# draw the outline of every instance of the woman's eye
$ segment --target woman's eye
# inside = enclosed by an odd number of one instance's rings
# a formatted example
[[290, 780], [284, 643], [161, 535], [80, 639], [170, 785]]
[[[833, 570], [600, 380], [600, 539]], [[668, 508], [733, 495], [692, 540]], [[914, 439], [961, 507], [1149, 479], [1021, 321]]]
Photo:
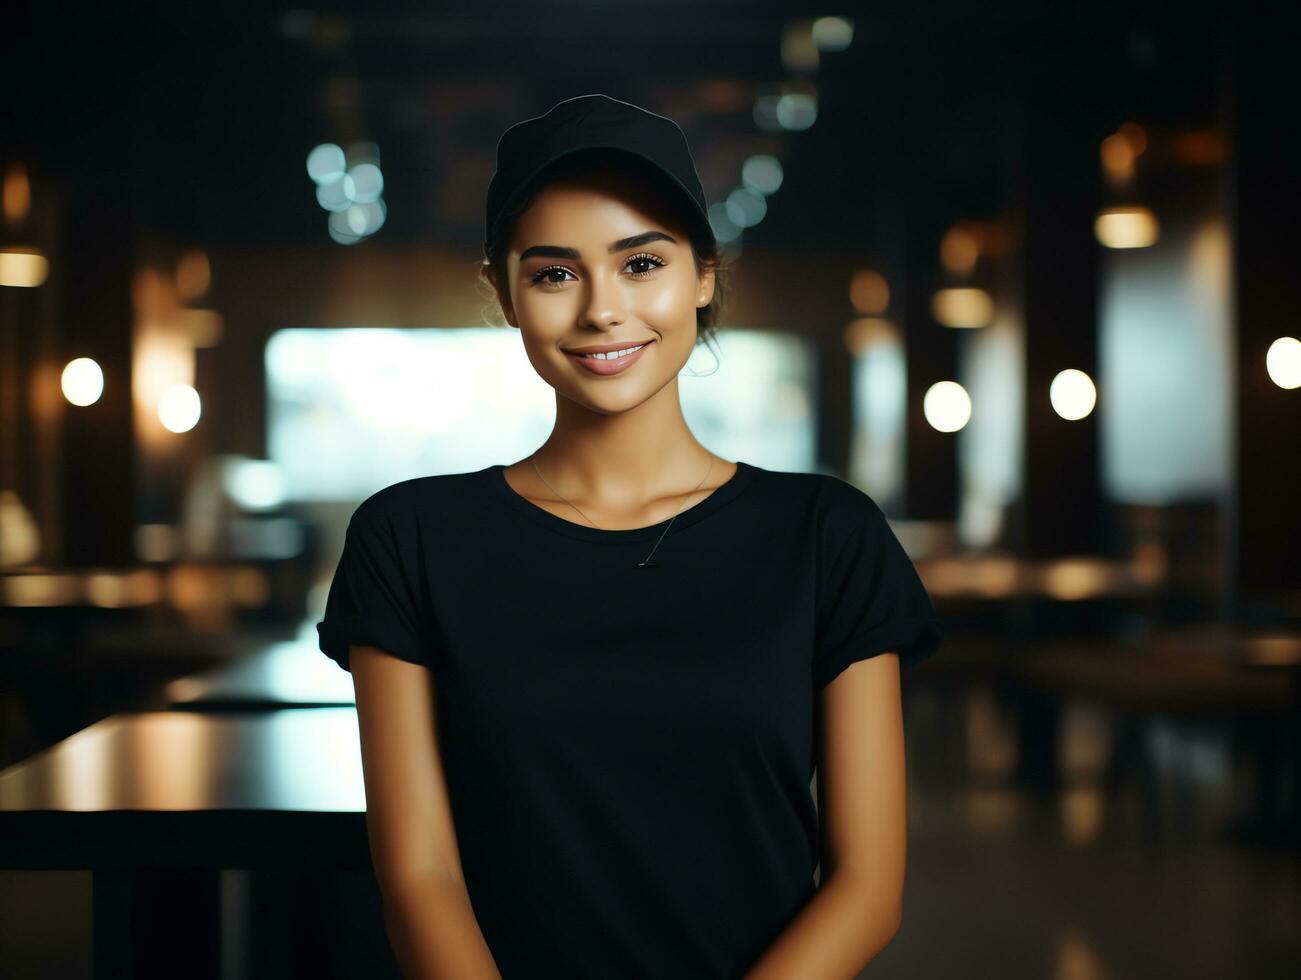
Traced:
[[563, 267], [557, 266], [540, 269], [532, 278], [533, 283], [541, 283], [551, 285], [559, 285], [564, 280], [557, 280], [545, 278], [556, 273], [566, 273], [569, 271]]
[[[655, 268], [663, 266], [664, 262], [656, 256], [646, 253], [629, 257], [624, 267], [634, 270], [628, 274], [636, 279], [643, 279], [650, 275]], [[531, 278], [532, 283], [550, 286], [561, 285], [565, 280], [561, 278], [550, 278], [556, 276], [571, 274], [569, 269], [562, 266], [552, 266], [538, 270]]]
[[645, 263], [649, 264], [650, 268], [642, 272], [635, 272], [631, 274], [636, 278], [642, 278], [649, 274], [653, 269], [664, 265], [664, 262], [655, 256], [646, 253], [633, 256], [627, 261], [629, 266]]

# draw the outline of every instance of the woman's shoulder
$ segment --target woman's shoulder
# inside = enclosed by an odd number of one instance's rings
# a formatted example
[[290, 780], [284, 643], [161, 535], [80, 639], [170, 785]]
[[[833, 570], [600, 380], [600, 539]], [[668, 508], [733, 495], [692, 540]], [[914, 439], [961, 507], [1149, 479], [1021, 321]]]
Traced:
[[387, 485], [372, 493], [358, 504], [353, 515], [353, 521], [385, 519], [389, 521], [399, 521], [417, 518], [426, 514], [443, 512], [444, 508], [452, 506], [459, 500], [476, 493], [477, 481], [483, 471], [468, 471], [409, 478]]
[[785, 471], [765, 469], [763, 482], [774, 495], [787, 499], [794, 497], [801, 498], [816, 510], [841, 515], [864, 511], [880, 510], [877, 503], [869, 493], [857, 485], [833, 473], [822, 471]]

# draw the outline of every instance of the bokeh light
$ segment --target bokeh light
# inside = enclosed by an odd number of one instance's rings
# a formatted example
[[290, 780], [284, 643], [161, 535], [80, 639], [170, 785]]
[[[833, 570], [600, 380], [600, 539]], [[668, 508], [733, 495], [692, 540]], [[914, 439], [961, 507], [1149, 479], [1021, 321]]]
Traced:
[[316, 184], [330, 184], [342, 177], [346, 168], [345, 156], [341, 147], [333, 143], [324, 143], [317, 146], [307, 155], [307, 172]]
[[959, 223], [949, 229], [942, 238], [940, 249], [941, 262], [949, 272], [956, 276], [967, 276], [974, 270], [980, 254], [980, 241], [976, 234], [966, 225]]
[[890, 292], [888, 282], [883, 274], [874, 269], [858, 269], [851, 278], [850, 289], [850, 301], [857, 312], [871, 316], [883, 314], [889, 306]]
[[765, 196], [775, 193], [781, 186], [784, 175], [782, 166], [775, 156], [760, 154], [748, 158], [742, 166], [742, 183], [749, 189]]
[[158, 403], [158, 417], [164, 427], [173, 433], [183, 433], [194, 428], [201, 415], [201, 403], [199, 393], [189, 384], [176, 384], [165, 390]]
[[766, 216], [767, 206], [765, 197], [744, 187], [736, 187], [729, 195], [726, 201], [726, 212], [730, 220], [739, 227], [744, 228], [755, 226]]
[[815, 19], [812, 25], [812, 37], [818, 48], [825, 51], [842, 51], [849, 47], [853, 39], [853, 24], [851, 20], [838, 16], [824, 16]]
[[711, 227], [716, 237], [720, 243], [729, 243], [734, 241], [742, 234], [743, 229], [730, 218], [726, 204], [722, 202], [717, 202], [709, 207], [708, 216]]
[[245, 510], [254, 511], [272, 510], [284, 504], [288, 493], [287, 480], [281, 467], [273, 461], [247, 458], [230, 458], [222, 465], [222, 480], [225, 491], [232, 500]]
[[1117, 249], [1149, 247], [1158, 240], [1159, 230], [1156, 217], [1150, 209], [1142, 206], [1131, 205], [1103, 209], [1096, 218], [1094, 225], [1095, 234], [1099, 242], [1107, 247]]
[[4, 175], [2, 196], [4, 218], [9, 225], [18, 225], [27, 220], [31, 204], [31, 193], [30, 180], [26, 168], [21, 162], [15, 161], [7, 167]]
[[1096, 403], [1096, 388], [1091, 378], [1085, 372], [1075, 369], [1067, 369], [1058, 373], [1050, 384], [1049, 396], [1052, 407], [1059, 416], [1067, 420], [1078, 420], [1090, 415]]
[[994, 301], [987, 291], [977, 288], [948, 288], [937, 291], [932, 298], [931, 308], [934, 319], [946, 327], [967, 329], [987, 326], [992, 321], [994, 314]]
[[351, 201], [357, 203], [371, 203], [378, 199], [383, 188], [383, 178], [380, 168], [370, 163], [361, 163], [349, 169], [342, 180], [344, 194]]
[[928, 423], [935, 429], [942, 432], [954, 432], [963, 428], [971, 418], [972, 406], [970, 396], [962, 385], [953, 381], [940, 381], [932, 385], [925, 394], [923, 401], [923, 412]]
[[785, 93], [778, 98], [775, 111], [777, 120], [782, 128], [791, 131], [801, 131], [810, 128], [817, 119], [817, 100], [815, 95], [802, 92]]
[[202, 250], [191, 250], [180, 256], [175, 273], [175, 280], [178, 293], [183, 300], [190, 301], [202, 297], [211, 286], [211, 270], [208, 256]]
[[61, 375], [61, 390], [68, 403], [84, 407], [99, 401], [104, 389], [104, 377], [101, 367], [94, 359], [87, 357], [79, 357], [70, 361], [64, 368]]
[[1295, 389], [1301, 386], [1301, 341], [1291, 336], [1284, 336], [1275, 340], [1268, 349], [1266, 356], [1266, 369], [1271, 380], [1279, 387], [1285, 389]]
[[40, 249], [30, 248], [14, 247], [0, 250], [0, 286], [30, 288], [38, 286], [45, 282], [48, 274], [48, 261]]

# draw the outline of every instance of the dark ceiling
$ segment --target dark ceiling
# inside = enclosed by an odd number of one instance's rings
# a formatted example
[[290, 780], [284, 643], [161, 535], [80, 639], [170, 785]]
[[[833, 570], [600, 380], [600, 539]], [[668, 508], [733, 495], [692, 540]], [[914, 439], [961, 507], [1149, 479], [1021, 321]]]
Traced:
[[[689, 135], [709, 200], [721, 200], [738, 181], [741, 161], [757, 151], [782, 159], [787, 178], [762, 224], [747, 233], [747, 240], [786, 244], [850, 242], [863, 234], [882, 198], [924, 186], [969, 212], [994, 211], [1004, 194], [1016, 108], [1025, 98], [1060, 99], [1062, 112], [1085, 117], [1102, 135], [1127, 118], [1211, 124], [1216, 110], [1216, 53], [1225, 21], [1215, 6], [1183, 6], [1177, 19], [1165, 19], [1131, 6], [1039, 4], [1020, 14], [1009, 4], [903, 4], [854, 15], [854, 41], [846, 51], [823, 53], [817, 69], [797, 74], [782, 67], [781, 32], [791, 20], [841, 11], [804, 4], [641, 2], [502, 3], [468, 6], [332, 5], [332, 9], [195, 12], [181, 5], [90, 21], [43, 7], [15, 15], [2, 69], [7, 105], [0, 155], [28, 163], [34, 178], [65, 184], [72, 193], [122, 195], [143, 227], [157, 234], [192, 243], [330, 244], [304, 161], [319, 141], [375, 140], [380, 149], [389, 217], [377, 239], [476, 247], [496, 139], [507, 126], [576, 93], [602, 91], [674, 117]], [[758, 129], [751, 112], [756, 95], [801, 78], [817, 87], [819, 119], [807, 131], [775, 134]]]

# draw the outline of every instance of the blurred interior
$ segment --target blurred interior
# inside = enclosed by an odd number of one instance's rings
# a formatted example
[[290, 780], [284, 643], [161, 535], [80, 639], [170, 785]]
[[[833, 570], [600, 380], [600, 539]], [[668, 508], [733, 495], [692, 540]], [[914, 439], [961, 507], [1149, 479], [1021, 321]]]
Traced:
[[[176, 7], [148, 19], [79, 20], [47, 10], [14, 14], [4, 43], [0, 263], [0, 814], [0, 976], [107, 977], [113, 963], [202, 977], [394, 976], [367, 867], [351, 679], [316, 650], [316, 629], [349, 514], [369, 493], [408, 477], [474, 469], [527, 456], [549, 433], [555, 404], [478, 277], [485, 193], [501, 131], [569, 96], [599, 90], [674, 118], [685, 130], [734, 272], [717, 352], [699, 348], [679, 384], [695, 435], [717, 454], [773, 469], [835, 473], [862, 488], [885, 509], [949, 628], [939, 653], [905, 678], [910, 784], [909, 880], [903, 930], [865, 975], [1103, 978], [1289, 976], [1301, 952], [1301, 865], [1297, 850], [1301, 570], [1301, 278], [1295, 271], [1301, 209], [1291, 53], [1276, 26], [1210, 2], [1163, 12], [1136, 6], [896, 5], [841, 16], [796, 4], [574, 2], [553, 6], [260, 8], [248, 17]], [[165, 812], [168, 821], [121, 828], [120, 815]]]

